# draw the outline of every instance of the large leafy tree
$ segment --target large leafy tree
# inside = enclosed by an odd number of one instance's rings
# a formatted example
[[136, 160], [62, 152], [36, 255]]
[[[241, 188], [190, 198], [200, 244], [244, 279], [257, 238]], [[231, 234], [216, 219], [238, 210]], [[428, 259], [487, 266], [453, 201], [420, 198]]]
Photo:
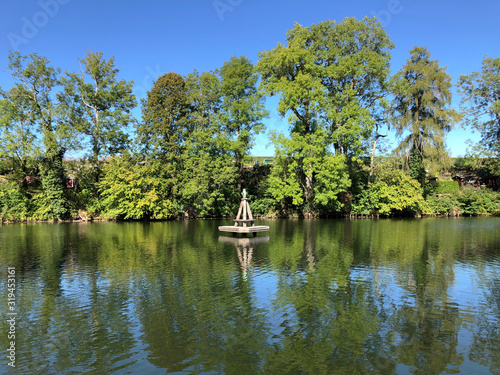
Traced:
[[144, 150], [148, 163], [155, 164], [156, 177], [162, 180], [165, 196], [173, 201], [179, 197], [179, 190], [183, 186], [179, 185], [181, 171], [183, 170], [182, 155], [185, 149], [185, 143], [191, 129], [189, 120], [190, 106], [184, 78], [176, 73], [168, 73], [159, 77], [147, 95], [146, 99], [141, 99], [142, 109], [142, 121], [137, 127], [137, 137]]
[[[362, 153], [362, 141], [370, 136], [374, 125], [379, 119], [387, 87], [386, 83], [389, 70], [390, 50], [394, 46], [379, 23], [374, 19], [366, 18], [361, 21], [347, 17], [342, 23], [327, 21], [307, 27], [296, 24], [287, 34], [287, 45], [278, 44], [276, 48], [261, 53], [258, 68], [263, 77], [261, 87], [268, 95], [281, 95], [278, 110], [283, 117], [288, 115], [291, 126], [291, 141], [284, 137], [274, 137], [277, 154], [274, 183], [270, 190], [287, 192], [292, 203], [307, 214], [314, 214], [327, 207], [339, 208], [338, 197], [350, 184], [347, 178], [329, 178], [325, 173], [317, 172], [329, 170], [323, 163], [338, 169], [332, 176], [344, 174], [346, 158]], [[276, 199], [281, 198], [284, 194], [275, 194]], [[281, 186], [282, 180], [289, 186]], [[317, 143], [311, 148], [311, 142]]]
[[34, 162], [36, 157], [39, 156], [39, 143], [36, 134], [36, 124], [29, 120], [29, 116], [23, 110], [16, 99], [17, 95], [15, 89], [8, 92], [0, 92], [0, 132], [0, 157], [8, 164], [3, 166], [12, 170], [14, 179], [26, 182], [26, 176], [33, 175], [36, 168]]
[[89, 138], [91, 159], [94, 169], [94, 181], [98, 181], [100, 169], [100, 157], [112, 155], [125, 149], [128, 143], [127, 127], [135, 121], [130, 112], [136, 105], [135, 97], [132, 93], [133, 81], [118, 80], [117, 76], [120, 71], [115, 66], [113, 57], [108, 60], [104, 59], [102, 52], [88, 52], [84, 59], [79, 59], [83, 69], [80, 73], [67, 73], [67, 78], [63, 80], [64, 92], [59, 97], [64, 107], [66, 116], [65, 120], [72, 124], [72, 127]]
[[326, 106], [324, 116], [337, 154], [354, 155], [364, 152], [362, 142], [369, 137], [375, 124], [383, 120], [382, 113], [386, 103], [385, 97], [388, 91], [388, 83], [390, 59], [390, 51], [394, 46], [385, 31], [375, 18], [365, 18], [361, 21], [351, 18], [347, 18], [340, 23], [326, 21], [310, 27], [311, 46], [307, 47], [314, 55], [316, 68], [326, 95]]
[[[468, 75], [463, 75], [459, 78], [458, 83], [459, 91], [462, 95], [461, 105], [465, 115], [465, 125], [469, 126], [481, 132], [481, 151], [486, 154], [495, 158], [500, 158], [500, 58], [485, 57], [483, 61], [481, 72], [473, 72]], [[500, 174], [500, 165], [496, 164], [496, 174]]]
[[254, 136], [264, 130], [262, 119], [267, 117], [268, 113], [264, 108], [264, 99], [262, 93], [257, 90], [256, 84], [258, 79], [258, 75], [251, 61], [244, 56], [238, 58], [234, 56], [227, 62], [225, 62], [219, 72], [221, 85], [220, 83], [222, 100], [220, 108], [220, 118], [223, 126], [232, 141], [230, 147], [235, 159], [235, 164], [238, 170], [238, 190], [241, 190], [241, 178], [243, 170], [243, 158], [249, 152], [254, 140]]
[[55, 97], [54, 91], [60, 83], [59, 75], [61, 70], [51, 66], [47, 58], [32, 54], [28, 56], [22, 56], [18, 52], [10, 53], [8, 67], [15, 81], [14, 86], [7, 92], [3, 92], [2, 114], [3, 134], [7, 136], [3, 141], [12, 156], [14, 142], [19, 141], [20, 150], [16, 151], [19, 166], [26, 171], [26, 157], [33, 150], [37, 136], [41, 137], [41, 162], [39, 167], [42, 180], [43, 196], [39, 196], [38, 218], [64, 218], [69, 214], [67, 198], [64, 191], [65, 183], [65, 174], [62, 161], [65, 151], [70, 145], [70, 128], [60, 119], [60, 106]]
[[210, 216], [215, 217], [228, 216], [232, 214], [238, 169], [234, 161], [231, 138], [226, 126], [221, 120], [222, 94], [221, 80], [217, 72], [209, 72], [199, 73], [195, 71], [186, 77], [186, 86], [190, 108], [189, 125], [190, 131], [186, 138], [182, 158], [183, 167], [180, 173], [182, 188], [179, 193], [183, 204], [183, 211], [190, 216]]
[[425, 179], [424, 159], [432, 155], [439, 155], [435, 150], [445, 152], [444, 141], [445, 135], [459, 118], [458, 113], [454, 110], [447, 107], [451, 104], [451, 78], [446, 72], [446, 68], [440, 67], [439, 62], [430, 58], [430, 54], [426, 47], [414, 47], [410, 52], [410, 57], [405, 64], [396, 74], [393, 78], [393, 90], [394, 98], [392, 104], [393, 108], [394, 124], [399, 135], [403, 138], [398, 148], [405, 153], [412, 177], [423, 184]]
[[169, 73], [160, 76], [148, 93], [147, 98], [141, 100], [143, 122], [137, 126], [137, 132], [139, 140], [149, 154], [156, 158], [168, 163], [174, 163], [178, 161], [178, 157], [182, 150], [184, 141], [188, 133], [188, 116], [190, 107], [184, 78], [176, 73]]

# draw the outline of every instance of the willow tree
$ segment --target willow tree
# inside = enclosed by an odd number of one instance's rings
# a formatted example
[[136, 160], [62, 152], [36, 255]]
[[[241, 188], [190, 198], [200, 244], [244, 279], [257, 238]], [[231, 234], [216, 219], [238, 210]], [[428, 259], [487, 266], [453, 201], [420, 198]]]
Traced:
[[278, 44], [276, 48], [261, 53], [258, 68], [263, 77], [261, 87], [269, 95], [281, 95], [278, 110], [282, 116], [289, 116], [291, 137], [275, 136], [274, 141], [277, 154], [271, 182], [271, 193], [275, 198], [308, 214], [316, 214], [320, 211], [337, 211], [340, 207], [339, 194], [346, 191], [350, 184], [346, 169], [347, 159], [363, 153], [362, 141], [370, 137], [374, 125], [379, 119], [386, 91], [390, 54], [393, 44], [379, 23], [374, 18], [364, 18], [362, 22], [350, 17], [339, 23], [327, 21], [307, 27], [296, 24], [287, 34], [286, 45]]
[[411, 176], [423, 185], [425, 181], [424, 159], [432, 155], [446, 154], [444, 140], [446, 133], [450, 131], [459, 117], [458, 113], [448, 107], [451, 103], [451, 78], [446, 72], [446, 68], [440, 68], [438, 60], [431, 60], [427, 48], [415, 46], [410, 52], [410, 57], [405, 64], [396, 74], [393, 78], [393, 90], [394, 98], [392, 104], [395, 128], [402, 140], [397, 150], [404, 152]]
[[[462, 94], [461, 106], [465, 114], [465, 125], [473, 128], [477, 130], [481, 133], [481, 139], [480, 148], [483, 153], [494, 158], [500, 158], [500, 58], [484, 57], [481, 72], [474, 72], [469, 75], [463, 75], [459, 78], [458, 83], [459, 92]], [[500, 165], [495, 162], [494, 169], [496, 174], [500, 176]]]

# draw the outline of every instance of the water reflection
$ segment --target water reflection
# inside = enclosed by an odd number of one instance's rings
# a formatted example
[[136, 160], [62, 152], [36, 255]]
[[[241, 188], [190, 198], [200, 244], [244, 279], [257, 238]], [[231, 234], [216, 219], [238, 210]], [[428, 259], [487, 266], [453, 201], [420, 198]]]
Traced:
[[[351, 221], [290, 220], [273, 222], [268, 236], [252, 238], [218, 237], [217, 221], [154, 223], [112, 223], [11, 225], [0, 227], [0, 261], [2, 265], [15, 266], [18, 277], [17, 302], [20, 311], [17, 344], [19, 373], [39, 374], [80, 373], [233, 373], [237, 374], [436, 373], [500, 373], [500, 218], [466, 219]], [[7, 335], [0, 334], [0, 347], [8, 347]], [[5, 290], [6, 270], [2, 267], [0, 285]], [[7, 304], [1, 301], [0, 315], [5, 316]], [[7, 332], [6, 322], [1, 320], [0, 331]]]
[[269, 242], [269, 236], [251, 237], [242, 237], [244, 238], [239, 237], [219, 236], [219, 243], [229, 244], [234, 246], [236, 250], [243, 274], [246, 277], [249, 268], [251, 264], [253, 249], [255, 245]]

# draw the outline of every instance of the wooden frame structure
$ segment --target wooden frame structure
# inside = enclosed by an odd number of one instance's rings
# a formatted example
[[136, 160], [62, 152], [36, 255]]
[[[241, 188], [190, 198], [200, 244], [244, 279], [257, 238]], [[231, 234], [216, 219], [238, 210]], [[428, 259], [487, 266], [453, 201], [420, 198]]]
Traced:
[[251, 211], [246, 195], [246, 191], [244, 189], [243, 195], [237, 215], [233, 226], [218, 226], [219, 231], [222, 231], [236, 233], [253, 233], [256, 237], [257, 232], [269, 230], [269, 226], [255, 226], [253, 217]]

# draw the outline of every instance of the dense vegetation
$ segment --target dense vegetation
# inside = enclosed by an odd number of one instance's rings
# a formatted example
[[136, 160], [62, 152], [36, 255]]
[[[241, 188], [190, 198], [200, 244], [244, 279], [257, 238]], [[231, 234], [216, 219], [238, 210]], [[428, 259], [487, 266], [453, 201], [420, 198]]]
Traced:
[[[106, 60], [102, 53], [89, 52], [81, 61], [81, 73], [63, 73], [44, 57], [10, 53], [8, 68], [15, 83], [9, 90], [0, 90], [0, 221], [64, 219], [95, 217], [123, 219], [168, 219], [182, 217], [227, 217], [235, 214], [242, 189], [249, 191], [254, 214], [275, 216], [424, 215], [500, 214], [500, 196], [497, 192], [500, 168], [500, 58], [485, 57], [481, 71], [461, 76], [455, 84], [462, 96], [460, 109], [451, 108], [451, 78], [425, 47], [413, 47], [406, 63], [394, 76], [390, 75], [391, 51], [395, 46], [376, 19], [347, 18], [341, 22], [327, 21], [306, 27], [296, 24], [287, 34], [286, 43], [261, 53], [255, 66], [245, 57], [233, 57], [218, 70], [202, 73], [195, 71], [187, 76], [171, 73], [160, 76], [141, 103], [142, 119], [137, 119], [130, 113], [138, 104], [132, 92], [133, 81], [118, 80], [119, 71], [113, 58]], [[279, 97], [278, 112], [289, 120], [290, 127], [287, 133], [272, 132], [270, 137], [276, 151], [272, 165], [255, 164], [249, 152], [257, 135], [265, 130], [263, 121], [268, 115], [264, 105], [265, 95]], [[445, 148], [445, 134], [458, 124], [480, 131], [482, 139], [468, 159], [457, 160], [454, 165]], [[388, 131], [395, 131], [402, 142], [389, 157], [375, 155]], [[458, 182], [451, 180], [451, 172], [480, 175], [490, 184], [459, 188]], [[70, 150], [86, 156], [78, 160], [68, 160], [65, 156]]]

